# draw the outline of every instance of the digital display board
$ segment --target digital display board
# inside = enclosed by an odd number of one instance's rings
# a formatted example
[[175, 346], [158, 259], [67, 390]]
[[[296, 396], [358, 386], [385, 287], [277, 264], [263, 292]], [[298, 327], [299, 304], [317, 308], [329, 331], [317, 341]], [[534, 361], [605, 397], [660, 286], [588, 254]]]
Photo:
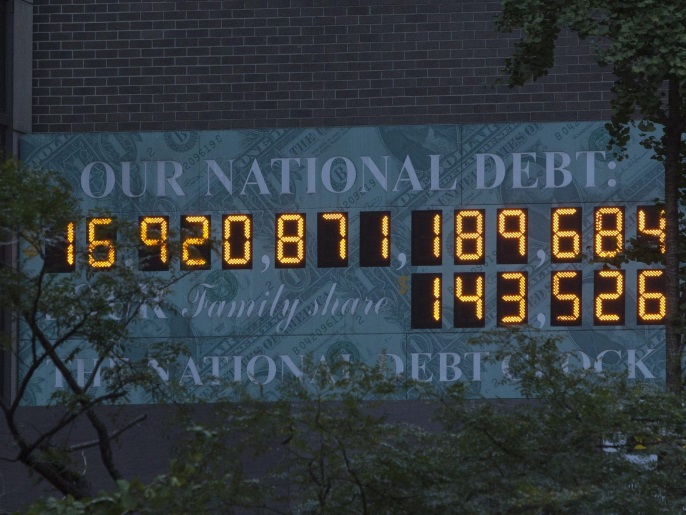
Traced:
[[[625, 371], [630, 379], [661, 381], [664, 377], [665, 278], [661, 266], [630, 263], [617, 270], [606, 262], [624, 254], [628, 239], [643, 235], [664, 249], [665, 217], [654, 201], [664, 195], [661, 166], [637, 143], [628, 148], [629, 158], [619, 162], [607, 148], [608, 136], [602, 123], [561, 123], [289, 129], [202, 132], [33, 135], [21, 139], [21, 157], [29, 166], [60, 171], [71, 184], [85, 214], [45, 243], [46, 273], [82, 275], [89, 268], [103, 273], [120, 261], [146, 274], [184, 273], [181, 280], [168, 291], [167, 307], [142, 311], [132, 325], [135, 354], [140, 357], [156, 341], [180, 342], [188, 351], [174, 363], [151, 363], [163, 378], [200, 395], [221, 397], [216, 382], [239, 383], [277, 397], [279, 381], [294, 376], [306, 381], [303, 362], [309, 355], [321, 368], [339, 359], [380, 365], [386, 373], [441, 385], [464, 381], [475, 397], [509, 396], [514, 394], [496, 383], [508, 370], [484, 360], [491, 349], [484, 341], [475, 346], [469, 340], [506, 327], [532, 328], [560, 337], [564, 348], [577, 354], [580, 367]], [[116, 247], [119, 219], [136, 227], [137, 252], [125, 253]], [[60, 381], [47, 364], [36, 387], [36, 404], [45, 403]], [[89, 375], [93, 356], [84, 344], [73, 365]], [[24, 254], [22, 266], [36, 267], [40, 258]], [[134, 402], [152, 402], [143, 391]], [[76, 253], [84, 251], [88, 259], [77, 263]], [[412, 397], [412, 388], [397, 395]]]

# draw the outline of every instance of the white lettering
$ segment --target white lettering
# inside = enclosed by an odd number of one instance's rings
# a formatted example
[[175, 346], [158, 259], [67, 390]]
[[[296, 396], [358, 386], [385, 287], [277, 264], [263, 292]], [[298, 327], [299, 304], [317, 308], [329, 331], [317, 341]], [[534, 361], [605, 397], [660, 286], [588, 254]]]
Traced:
[[290, 185], [290, 181], [291, 161], [295, 162], [295, 164], [300, 165], [300, 158], [273, 158], [271, 161], [272, 167], [274, 164], [281, 163], [281, 194], [291, 194]]
[[[571, 162], [571, 160], [568, 154], [563, 152], [545, 152], [546, 162], [546, 188], [558, 188], [566, 186], [570, 184], [572, 180], [572, 176], [570, 172], [567, 168]], [[555, 178], [555, 171], [559, 171], [562, 175], [562, 183], [556, 184]], [[561, 158], [561, 163], [558, 167], [555, 164], [556, 155]]]
[[[247, 365], [246, 371], [248, 379], [254, 384], [259, 385], [265, 385], [273, 381], [276, 375], [276, 365], [274, 361], [271, 357], [264, 355], [257, 355], [250, 359]], [[263, 382], [261, 382], [257, 379], [256, 372], [256, 363], [261, 358], [265, 360], [267, 364], [267, 375]]]
[[211, 361], [211, 373], [213, 380], [209, 383], [212, 385], [220, 385], [220, 359], [224, 359], [228, 364], [228, 358], [224, 356], [207, 356], [203, 358], [203, 362]]
[[[166, 185], [169, 184], [174, 192], [178, 196], [185, 196], [185, 194], [177, 181], [181, 176], [183, 172], [181, 164], [175, 161], [157, 161], [157, 196], [167, 196]], [[173, 168], [173, 174], [170, 178], [166, 176], [166, 164], [171, 164]]]
[[522, 177], [524, 174], [528, 180], [530, 175], [529, 166], [530, 162], [527, 161], [522, 167], [522, 156], [532, 157], [535, 163], [536, 153], [513, 153], [513, 188], [535, 188], [538, 184], [538, 179], [527, 185], [522, 185]]
[[207, 191], [206, 195], [212, 195], [210, 188], [211, 179], [210, 171], [214, 173], [229, 194], [233, 194], [233, 160], [229, 160], [229, 174], [228, 178], [223, 170], [215, 160], [206, 160], [207, 168]]
[[[410, 182], [412, 185], [412, 190], [421, 192], [422, 188], [409, 155], [405, 159], [403, 166], [399, 174], [395, 185], [392, 191], [399, 191], [399, 186], [400, 182]], [[403, 171], [407, 176], [407, 178], [403, 178]]]
[[621, 358], [621, 351], [617, 350], [608, 349], [601, 352], [597, 356], [594, 365], [595, 370], [598, 372], [603, 372], [603, 360], [606, 355], [610, 353], [613, 353], [617, 355], [620, 360]]
[[200, 376], [195, 363], [192, 357], [189, 357], [186, 366], [179, 382], [183, 384], [185, 379], [192, 379], [194, 385], [199, 386], [203, 384], [200, 378]]
[[[411, 353], [411, 378], [416, 381], [421, 382], [431, 382], [433, 378], [433, 374], [426, 377], [426, 366], [427, 362], [431, 359], [432, 354], [428, 353]], [[423, 361], [420, 365], [420, 356], [426, 358], [426, 361]], [[420, 379], [420, 371], [425, 377], [425, 378]]]
[[122, 190], [125, 195], [131, 198], [137, 198], [142, 196], [145, 194], [147, 186], [147, 170], [149, 162], [144, 161], [144, 166], [142, 174], [142, 188], [139, 194], [133, 194], [131, 190], [131, 162], [121, 162], [122, 170]]
[[472, 382], [481, 381], [482, 356], [486, 356], [490, 354], [489, 352], [465, 352], [465, 358], [470, 355], [474, 356], [473, 357], [472, 362]]
[[[103, 198], [111, 193], [115, 184], [115, 177], [113, 169], [109, 164], [101, 162], [95, 162], [87, 164], [83, 170], [81, 176], [81, 185], [82, 189], [87, 196], [96, 199]], [[91, 174], [95, 165], [100, 165], [104, 168], [105, 180], [105, 185], [102, 193], [99, 195], [94, 194], [91, 189], [91, 181], [92, 179]]]
[[640, 370], [644, 378], [649, 379], [654, 379], [655, 377], [646, 366], [643, 361], [655, 351], [655, 349], [646, 349], [645, 353], [640, 359], [636, 360], [636, 349], [629, 349], [627, 352], [628, 378], [631, 379], [636, 379], [636, 369]]
[[581, 156], [586, 155], [586, 172], [587, 178], [586, 183], [586, 187], [595, 187], [595, 155], [598, 154], [604, 160], [606, 152], [604, 151], [579, 151], [575, 153], [577, 159]]
[[[245, 182], [242, 190], [240, 194], [245, 196], [248, 185], [254, 185], [258, 186], [260, 194], [265, 195], [271, 194], [268, 188], [257, 160], [253, 160], [252, 165]], [[251, 176], [254, 176], [255, 180], [254, 183], [250, 181]]]
[[[505, 165], [502, 159], [498, 156], [494, 154], [476, 154], [476, 164], [477, 182], [476, 189], [490, 189], [498, 187], [503, 181], [505, 177]], [[486, 158], [490, 159], [495, 167], [495, 175], [493, 182], [490, 186], [486, 186], [485, 182], [486, 170]]]
[[389, 156], [382, 156], [384, 160], [384, 172], [383, 174], [377, 166], [372, 160], [370, 156], [361, 156], [362, 166], [362, 179], [363, 183], [360, 191], [365, 192], [369, 191], [365, 188], [366, 180], [365, 169], [369, 169], [380, 186], [386, 191], [388, 191], [387, 187], [388, 169], [388, 162]]
[[456, 178], [451, 187], [445, 188], [440, 188], [440, 155], [430, 155], [430, 189], [433, 191], [440, 191], [457, 190], [457, 180]]
[[[352, 161], [345, 157], [336, 156], [327, 160], [322, 167], [321, 174], [322, 183], [327, 190], [333, 193], [342, 193], [351, 189], [356, 179], [356, 170]], [[338, 159], [342, 160], [345, 164], [346, 176], [346, 183], [341, 191], [336, 191], [333, 187], [331, 180], [331, 170], [333, 162]]]
[[[439, 382], [458, 381], [462, 375], [462, 371], [458, 366], [461, 360], [459, 354], [453, 353], [439, 353]], [[451, 374], [449, 378], [448, 371], [451, 370]], [[447, 361], [450, 357], [450, 363]]]

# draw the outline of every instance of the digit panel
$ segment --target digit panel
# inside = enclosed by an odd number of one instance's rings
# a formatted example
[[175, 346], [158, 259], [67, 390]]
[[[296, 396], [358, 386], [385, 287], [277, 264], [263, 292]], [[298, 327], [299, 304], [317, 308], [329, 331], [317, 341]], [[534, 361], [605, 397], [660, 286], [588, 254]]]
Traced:
[[481, 209], [468, 209], [464, 210], [455, 210], [454, 215], [455, 248], [454, 261], [454, 265], [470, 264], [481, 265], [485, 264], [485, 246], [484, 242], [485, 226], [485, 210]]
[[637, 272], [637, 324], [644, 325], [665, 324], [667, 313], [667, 306], [665, 293], [666, 289], [665, 272], [660, 269], [639, 269]]
[[607, 270], [596, 270], [594, 273], [594, 325], [625, 325], [625, 270]]
[[390, 266], [391, 224], [391, 216], [390, 211], [377, 211], [373, 212], [360, 212], [360, 267], [385, 267]]
[[317, 266], [320, 268], [329, 268], [348, 267], [349, 246], [348, 241], [348, 214], [344, 212], [331, 212], [327, 213], [318, 213], [317, 218]]
[[514, 272], [497, 272], [497, 317], [498, 325], [502, 326], [517, 325], [524, 325], [528, 323], [528, 301], [527, 297], [528, 281], [528, 273], [524, 271], [518, 271]]
[[582, 322], [582, 276], [581, 271], [575, 270], [568, 270], [564, 271], [555, 271], [551, 273], [550, 322], [552, 326], [579, 326]]
[[205, 270], [211, 268], [211, 243], [210, 239], [211, 223], [210, 216], [204, 215], [185, 215], [181, 217], [181, 268], [188, 270]]
[[624, 208], [619, 206], [602, 206], [594, 208], [594, 257], [597, 259], [611, 259], [622, 253], [624, 249], [625, 225]]
[[252, 214], [230, 214], [222, 216], [222, 269], [251, 269], [253, 265], [253, 218]]
[[551, 208], [551, 261], [555, 263], [576, 263], [581, 262], [582, 220], [582, 209], [577, 207]]
[[497, 221], [496, 250], [497, 264], [526, 264], [528, 261], [528, 210], [520, 208], [497, 209]]
[[459, 272], [454, 274], [454, 327], [459, 328], [477, 328], [485, 326], [485, 276], [484, 272]]
[[116, 230], [113, 217], [94, 217], [87, 219], [88, 262], [91, 267], [98, 270], [105, 270], [114, 266], [116, 261]]
[[141, 216], [139, 219], [139, 233], [140, 245], [138, 251], [138, 264], [139, 270], [146, 271], [165, 271], [169, 269], [169, 264], [170, 260], [168, 239], [169, 219], [167, 216]]
[[64, 230], [61, 234], [50, 234], [46, 236], [44, 250], [44, 268], [46, 273], [68, 273], [74, 271], [76, 259], [75, 234], [76, 230], [74, 222], [68, 222]]
[[442, 327], [442, 274], [417, 273], [411, 275], [411, 328], [416, 329], [435, 329]]
[[437, 210], [427, 210], [425, 211], [413, 211], [411, 222], [411, 264], [414, 266], [437, 266], [442, 264], [442, 212]]
[[281, 213], [276, 215], [275, 246], [275, 264], [276, 268], [304, 268], [306, 264], [306, 215], [302, 213]]
[[659, 248], [661, 253], [665, 254], [666, 228], [666, 220], [663, 206], [654, 205], [650, 206], [637, 206], [637, 237], [642, 238], [652, 242], [655, 246]]

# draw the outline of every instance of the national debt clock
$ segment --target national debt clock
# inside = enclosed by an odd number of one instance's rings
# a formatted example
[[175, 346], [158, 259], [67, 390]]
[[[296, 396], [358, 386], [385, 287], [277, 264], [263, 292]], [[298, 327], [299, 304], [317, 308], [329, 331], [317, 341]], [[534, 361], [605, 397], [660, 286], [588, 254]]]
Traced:
[[[46, 242], [45, 259], [20, 252], [22, 266], [44, 266], [48, 274], [82, 274], [89, 268], [105, 273], [121, 259], [144, 274], [181, 274], [181, 279], [168, 290], [164, 307], [142, 311], [131, 325], [132, 359], [143, 357], [154, 342], [177, 342], [186, 350], [174, 363], [150, 362], [163, 380], [211, 399], [222, 395], [218, 382], [257, 388], [269, 398], [279, 397], [279, 383], [294, 376], [307, 383], [306, 358], [321, 368], [339, 359], [382, 367], [386, 373], [441, 387], [462, 381], [474, 397], [509, 397], [516, 393], [499, 384], [505, 365], [488, 362], [488, 333], [515, 327], [560, 338], [562, 348], [576, 356], [580, 367], [623, 372], [630, 380], [664, 381], [665, 276], [662, 266], [630, 262], [619, 268], [607, 264], [624, 255], [629, 239], [643, 236], [664, 252], [663, 170], [659, 162], [634, 139], [622, 161], [608, 148], [609, 136], [602, 122], [574, 122], [440, 126], [341, 127], [190, 132], [35, 134], [21, 138], [21, 159], [32, 168], [55, 170], [67, 178], [84, 216], [67, 224], [62, 234]], [[45, 363], [35, 382], [35, 404], [44, 404], [60, 386], [56, 371]], [[137, 252], [123, 255], [116, 246], [119, 219], [136, 228]], [[95, 373], [86, 341], [72, 362], [87, 374]], [[140, 391], [133, 402], [153, 402], [149, 395]], [[400, 390], [397, 398], [407, 398], [413, 393]]]

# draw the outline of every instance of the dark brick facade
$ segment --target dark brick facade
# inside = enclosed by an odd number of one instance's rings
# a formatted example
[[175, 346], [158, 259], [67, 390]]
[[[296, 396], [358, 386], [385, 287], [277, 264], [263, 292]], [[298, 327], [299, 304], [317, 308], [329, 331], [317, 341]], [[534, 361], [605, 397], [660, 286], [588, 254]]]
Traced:
[[501, 3], [495, 1], [425, 0], [258, 0], [198, 1], [34, 0], [33, 132], [169, 130], [340, 125], [368, 125], [550, 120], [585, 120], [609, 118], [607, 107], [611, 76], [594, 65], [587, 46], [568, 36], [559, 41], [558, 64], [548, 77], [531, 86], [512, 90], [495, 82], [513, 39], [496, 34], [493, 19]]

